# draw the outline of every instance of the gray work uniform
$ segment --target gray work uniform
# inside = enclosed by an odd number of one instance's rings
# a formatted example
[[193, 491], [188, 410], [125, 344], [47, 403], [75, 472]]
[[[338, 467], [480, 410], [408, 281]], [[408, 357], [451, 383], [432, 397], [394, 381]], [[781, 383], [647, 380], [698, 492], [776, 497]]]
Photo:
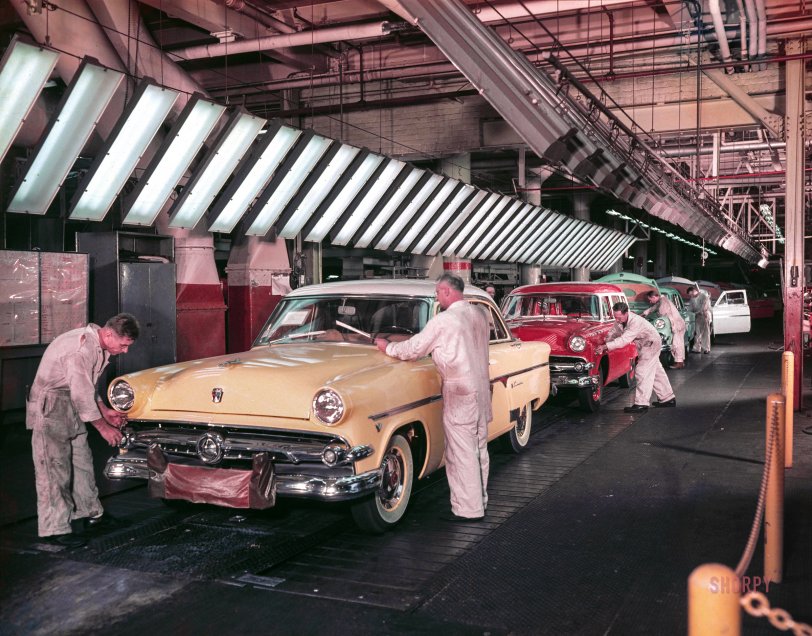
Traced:
[[695, 313], [696, 334], [693, 348], [692, 350], [697, 352], [702, 351], [710, 352], [711, 343], [711, 335], [712, 313], [711, 303], [708, 295], [701, 291], [689, 301], [689, 309]]
[[38, 532], [41, 537], [70, 533], [72, 520], [101, 515], [103, 511], [98, 494], [85, 423], [102, 418], [97, 402], [96, 383], [111, 357], [100, 345], [97, 325], [91, 324], [86, 327], [73, 330], [60, 335], [47, 348], [40, 363], [27, 401], [26, 427], [32, 431], [32, 447], [36, 482], [38, 517]]
[[618, 349], [634, 342], [638, 350], [638, 357], [636, 369], [637, 383], [635, 392], [634, 405], [649, 406], [653, 389], [659, 401], [663, 402], [673, 399], [675, 395], [667, 375], [659, 359], [661, 344], [661, 338], [655, 327], [644, 318], [629, 311], [626, 325], [616, 322], [606, 338], [606, 345], [608, 350]]
[[446, 310], [432, 318], [421, 332], [402, 342], [389, 343], [385, 351], [388, 355], [404, 360], [413, 360], [430, 354], [442, 380], [443, 415], [446, 473], [451, 493], [451, 509], [454, 514], [464, 517], [483, 517], [487, 503], [487, 489], [489, 466], [487, 446], [488, 424], [492, 418], [492, 409], [489, 370], [489, 329], [488, 318], [483, 309], [461, 300], [451, 304]]

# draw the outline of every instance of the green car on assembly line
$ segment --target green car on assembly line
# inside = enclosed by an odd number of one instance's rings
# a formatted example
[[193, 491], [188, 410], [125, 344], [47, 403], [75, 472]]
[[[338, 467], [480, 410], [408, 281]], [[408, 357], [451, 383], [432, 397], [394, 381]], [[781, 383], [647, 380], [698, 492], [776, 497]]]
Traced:
[[685, 321], [686, 327], [686, 331], [684, 341], [685, 343], [686, 353], [691, 349], [695, 333], [695, 315], [692, 311], [688, 309], [678, 290], [670, 287], [661, 286], [660, 289], [661, 294], [668, 297], [674, 304]]
[[[637, 274], [624, 272], [605, 275], [594, 282], [610, 283], [620, 287], [626, 297], [630, 310], [639, 315], [651, 306], [647, 296], [648, 292], [653, 291], [662, 292], [655, 280]], [[661, 348], [661, 359], [664, 365], [670, 365], [673, 360], [671, 349], [673, 336], [670, 318], [653, 313], [646, 317], [651, 324], [655, 327], [660, 335], [662, 343]]]

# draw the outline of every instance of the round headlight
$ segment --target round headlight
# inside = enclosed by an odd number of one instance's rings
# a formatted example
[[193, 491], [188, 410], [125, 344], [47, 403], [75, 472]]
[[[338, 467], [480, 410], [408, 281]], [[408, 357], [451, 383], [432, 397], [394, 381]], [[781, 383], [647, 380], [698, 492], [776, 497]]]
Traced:
[[568, 345], [571, 350], [575, 352], [582, 352], [586, 347], [586, 340], [581, 336], [572, 336], [569, 340]]
[[111, 406], [118, 411], [127, 411], [132, 408], [134, 401], [134, 391], [130, 384], [123, 380], [119, 380], [110, 388], [109, 395]]
[[318, 420], [327, 425], [335, 425], [341, 420], [345, 412], [345, 405], [340, 395], [332, 389], [321, 389], [315, 396], [313, 400], [313, 412]]
[[662, 318], [658, 318], [654, 321], [653, 325], [654, 323], [655, 328], [660, 329], [664, 329], [666, 325], [665, 320]]

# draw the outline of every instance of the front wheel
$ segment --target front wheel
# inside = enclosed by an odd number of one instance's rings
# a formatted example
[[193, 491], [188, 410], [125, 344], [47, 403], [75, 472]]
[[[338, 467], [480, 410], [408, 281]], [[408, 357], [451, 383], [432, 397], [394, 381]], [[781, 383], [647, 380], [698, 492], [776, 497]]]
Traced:
[[381, 484], [375, 494], [360, 501], [352, 506], [352, 515], [355, 523], [364, 531], [379, 535], [396, 524], [405, 514], [412, 491], [414, 475], [413, 459], [410, 446], [403, 436], [396, 434], [391, 438], [381, 466], [382, 474]]
[[596, 385], [580, 389], [578, 393], [578, 399], [581, 409], [590, 413], [595, 412], [600, 408], [604, 379], [603, 371], [599, 367], [597, 374], [598, 381]]
[[532, 426], [532, 402], [527, 402], [519, 411], [513, 428], [505, 435], [504, 439], [506, 448], [515, 453], [519, 453], [523, 451], [529, 442]]

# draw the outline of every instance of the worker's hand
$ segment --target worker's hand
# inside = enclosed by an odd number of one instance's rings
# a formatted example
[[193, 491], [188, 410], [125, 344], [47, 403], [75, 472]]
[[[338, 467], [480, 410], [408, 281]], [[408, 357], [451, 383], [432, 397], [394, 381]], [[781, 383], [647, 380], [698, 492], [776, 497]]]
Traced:
[[102, 403], [98, 403], [100, 411], [105, 422], [114, 427], [119, 429], [126, 425], [128, 420], [126, 415], [108, 407]]
[[92, 422], [93, 426], [97, 429], [102, 436], [109, 445], [114, 447], [119, 445], [123, 436], [119, 429], [105, 421], [103, 417]]
[[387, 340], [382, 338], [375, 338], [374, 342], [376, 346], [381, 352], [386, 353], [386, 349], [388, 344], [389, 344]]
[[600, 344], [595, 347], [595, 353], [598, 355], [602, 355], [608, 351], [608, 349], [605, 344]]

